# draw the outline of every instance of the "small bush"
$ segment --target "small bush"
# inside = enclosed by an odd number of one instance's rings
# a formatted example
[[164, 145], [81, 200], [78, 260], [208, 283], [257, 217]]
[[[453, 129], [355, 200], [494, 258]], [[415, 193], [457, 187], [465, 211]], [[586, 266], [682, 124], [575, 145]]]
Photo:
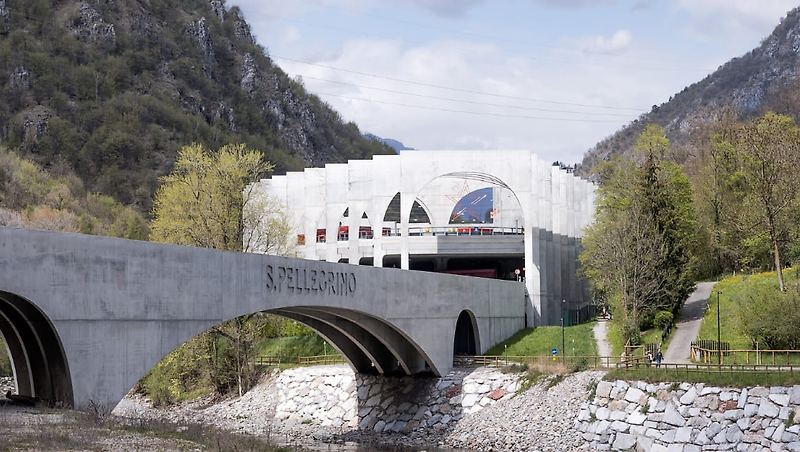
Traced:
[[666, 328], [673, 323], [674, 317], [673, 313], [669, 311], [664, 310], [658, 311], [655, 315], [654, 319], [654, 323], [656, 327], [663, 331]]
[[641, 344], [641, 335], [639, 323], [636, 320], [629, 319], [624, 322], [622, 326], [623, 340], [633, 346]]

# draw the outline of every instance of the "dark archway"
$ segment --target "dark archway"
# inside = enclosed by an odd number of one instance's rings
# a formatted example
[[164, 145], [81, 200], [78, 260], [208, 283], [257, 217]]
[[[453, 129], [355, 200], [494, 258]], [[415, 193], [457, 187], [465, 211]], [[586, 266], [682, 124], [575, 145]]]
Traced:
[[17, 295], [0, 291], [0, 331], [7, 343], [16, 382], [17, 392], [21, 395], [35, 397], [49, 404], [71, 407], [73, 403], [73, 388], [65, 354], [58, 334], [49, 319], [31, 302]]
[[349, 362], [356, 372], [368, 374], [403, 375], [415, 375], [435, 373], [429, 357], [410, 338], [388, 322], [372, 315], [350, 309], [318, 306], [297, 306], [264, 311], [289, 318], [304, 324], [317, 332], [335, 348]]
[[468, 355], [472, 356], [478, 354], [479, 350], [479, 338], [477, 332], [477, 325], [473, 314], [467, 310], [463, 310], [460, 314], [457, 320], [453, 346], [454, 356], [459, 355]]

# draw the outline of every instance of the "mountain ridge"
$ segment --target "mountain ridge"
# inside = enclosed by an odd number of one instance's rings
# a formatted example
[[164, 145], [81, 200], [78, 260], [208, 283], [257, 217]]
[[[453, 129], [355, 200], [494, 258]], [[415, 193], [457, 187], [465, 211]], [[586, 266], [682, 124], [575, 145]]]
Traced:
[[663, 127], [668, 138], [682, 150], [672, 157], [679, 163], [686, 163], [693, 159], [693, 136], [722, 115], [732, 112], [740, 119], [747, 119], [769, 110], [791, 115], [797, 119], [800, 114], [800, 97], [797, 93], [800, 86], [800, 7], [788, 12], [771, 34], [762, 40], [760, 45], [740, 57], [733, 58], [702, 79], [670, 97], [668, 101], [660, 104], [587, 150], [581, 164], [576, 173], [584, 177], [591, 177], [597, 164], [618, 155], [628, 157], [632, 155], [635, 140], [647, 124], [654, 123]]

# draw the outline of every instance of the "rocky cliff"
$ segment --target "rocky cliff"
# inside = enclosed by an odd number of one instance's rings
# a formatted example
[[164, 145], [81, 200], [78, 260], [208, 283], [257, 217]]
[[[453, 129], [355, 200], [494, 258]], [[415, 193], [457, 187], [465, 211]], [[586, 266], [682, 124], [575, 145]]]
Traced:
[[72, 169], [90, 189], [108, 194], [147, 210], [159, 177], [169, 171], [179, 146], [199, 141], [213, 148], [229, 142], [243, 142], [262, 151], [281, 171], [393, 152], [383, 144], [364, 138], [355, 124], [343, 122], [338, 114], [284, 73], [257, 44], [239, 8], [226, 6], [223, 0], [54, 0], [0, 1], [0, 95], [5, 100], [0, 107], [0, 143], [56, 172]]

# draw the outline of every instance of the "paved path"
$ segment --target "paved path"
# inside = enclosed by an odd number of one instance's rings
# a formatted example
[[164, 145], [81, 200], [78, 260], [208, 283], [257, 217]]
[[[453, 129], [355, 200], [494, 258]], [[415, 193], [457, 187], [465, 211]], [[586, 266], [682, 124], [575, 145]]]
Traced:
[[714, 282], [702, 282], [698, 283], [694, 291], [689, 297], [681, 309], [675, 331], [664, 357], [664, 362], [675, 363], [689, 363], [691, 343], [696, 339], [699, 332], [703, 317], [707, 307], [708, 301]]
[[597, 346], [597, 352], [598, 356], [607, 357], [612, 356], [612, 350], [610, 345], [607, 339], [608, 325], [608, 321], [604, 320], [598, 320], [596, 324], [593, 329], [594, 336]]

